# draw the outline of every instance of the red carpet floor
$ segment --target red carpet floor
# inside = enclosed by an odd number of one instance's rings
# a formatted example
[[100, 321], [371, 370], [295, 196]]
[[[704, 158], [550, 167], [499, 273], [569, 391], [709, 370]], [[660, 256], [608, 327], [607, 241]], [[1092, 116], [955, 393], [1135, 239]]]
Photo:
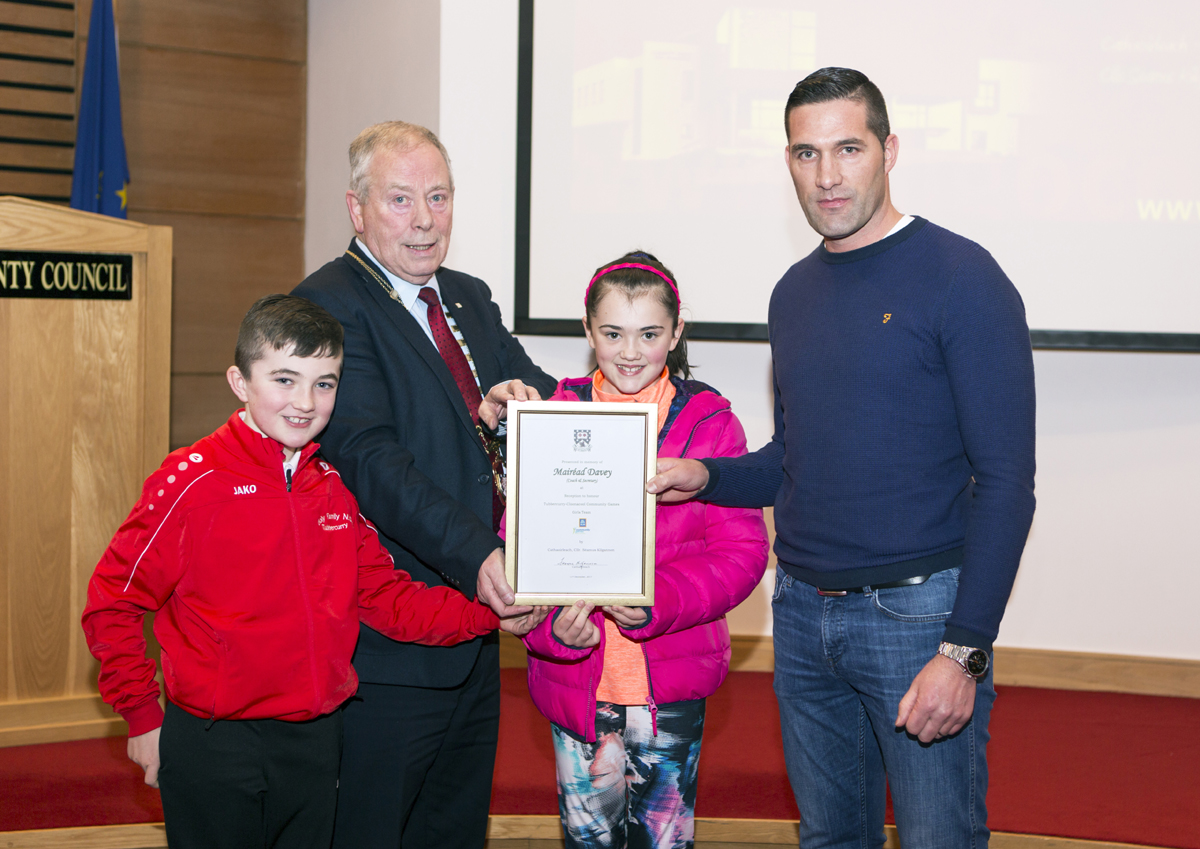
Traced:
[[[992, 781], [988, 797], [991, 827], [996, 830], [1192, 849], [1200, 849], [1200, 700], [1003, 687], [993, 715], [989, 757]], [[160, 821], [162, 815], [156, 792], [142, 785], [138, 768], [124, 758], [124, 738], [107, 739], [0, 749], [0, 831], [41, 828]], [[795, 819], [798, 815], [784, 774], [777, 715], [768, 673], [735, 673], [709, 704], [696, 813], [703, 817]], [[503, 719], [492, 808], [494, 814], [556, 814], [554, 775], [548, 724], [529, 703], [522, 669], [503, 670]]]

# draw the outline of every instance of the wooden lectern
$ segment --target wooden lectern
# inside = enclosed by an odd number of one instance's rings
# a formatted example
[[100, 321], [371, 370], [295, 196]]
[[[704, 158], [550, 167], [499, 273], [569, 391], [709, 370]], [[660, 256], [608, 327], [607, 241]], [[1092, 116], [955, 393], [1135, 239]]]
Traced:
[[150, 226], [14, 197], [0, 197], [0, 747], [125, 733], [125, 723], [98, 699], [97, 666], [87, 649], [80, 624], [88, 579], [107, 543], [139, 495], [143, 479], [160, 464], [168, 449], [170, 358], [172, 233], [170, 227]]

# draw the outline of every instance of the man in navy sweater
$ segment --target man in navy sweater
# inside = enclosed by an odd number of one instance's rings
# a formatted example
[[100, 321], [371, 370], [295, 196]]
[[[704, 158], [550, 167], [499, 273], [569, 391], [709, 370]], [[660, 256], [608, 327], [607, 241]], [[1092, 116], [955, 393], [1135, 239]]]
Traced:
[[797, 84], [786, 106], [787, 162], [801, 207], [824, 243], [787, 271], [772, 293], [769, 315], [775, 389], [775, 434], [770, 444], [742, 458], [700, 461], [663, 459], [647, 488], [667, 501], [693, 497], [724, 505], [775, 507], [777, 576], [774, 600], [775, 688], [780, 706], [789, 775], [801, 813], [802, 847], [882, 847], [886, 788], [889, 784], [901, 841], [924, 849], [986, 846], [987, 723], [995, 695], [989, 658], [1032, 520], [1035, 428], [1032, 356], [1022, 299], [992, 257], [980, 246], [892, 206], [888, 178], [899, 152], [879, 90], [859, 71], [826, 67]]

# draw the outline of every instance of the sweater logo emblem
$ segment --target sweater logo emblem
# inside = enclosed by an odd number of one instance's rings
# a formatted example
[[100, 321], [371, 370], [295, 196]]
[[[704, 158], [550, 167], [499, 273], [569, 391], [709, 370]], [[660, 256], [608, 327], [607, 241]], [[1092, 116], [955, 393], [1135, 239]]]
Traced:
[[890, 313], [885, 313], [883, 317], [883, 323], [888, 323], [888, 321], [892, 318], [892, 314]]
[[252, 485], [236, 486], [234, 488], [234, 495], [243, 495], [254, 494], [256, 491], [256, 485], [250, 484]]
[[590, 452], [591, 446], [591, 429], [580, 429], [574, 431], [574, 450], [577, 452]]
[[318, 519], [318, 524], [324, 531], [335, 531], [349, 528], [351, 518], [348, 513], [341, 513], [331, 512], [322, 515]]

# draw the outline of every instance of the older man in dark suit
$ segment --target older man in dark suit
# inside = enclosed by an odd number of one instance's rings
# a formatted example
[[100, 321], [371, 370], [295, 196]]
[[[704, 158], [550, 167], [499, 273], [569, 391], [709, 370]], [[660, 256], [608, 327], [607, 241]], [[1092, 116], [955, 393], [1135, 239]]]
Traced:
[[[401, 121], [367, 127], [350, 146], [351, 186], [345, 197], [357, 235], [343, 255], [309, 276], [294, 292], [324, 306], [345, 325], [345, 361], [336, 409], [321, 442], [323, 452], [339, 470], [401, 569], [423, 583], [451, 585], [490, 604], [502, 616], [516, 613], [495, 530], [499, 514], [492, 463], [478, 427], [478, 406], [489, 388], [507, 385], [503, 393], [532, 398], [549, 395], [556, 382], [535, 366], [501, 322], [500, 311], [482, 280], [442, 267], [452, 230], [454, 188], [446, 149], [430, 130]], [[393, 642], [364, 625], [353, 662], [362, 682], [358, 698], [346, 707], [344, 745], [334, 846], [343, 849], [483, 846], [500, 714], [497, 635], [444, 649]]]

